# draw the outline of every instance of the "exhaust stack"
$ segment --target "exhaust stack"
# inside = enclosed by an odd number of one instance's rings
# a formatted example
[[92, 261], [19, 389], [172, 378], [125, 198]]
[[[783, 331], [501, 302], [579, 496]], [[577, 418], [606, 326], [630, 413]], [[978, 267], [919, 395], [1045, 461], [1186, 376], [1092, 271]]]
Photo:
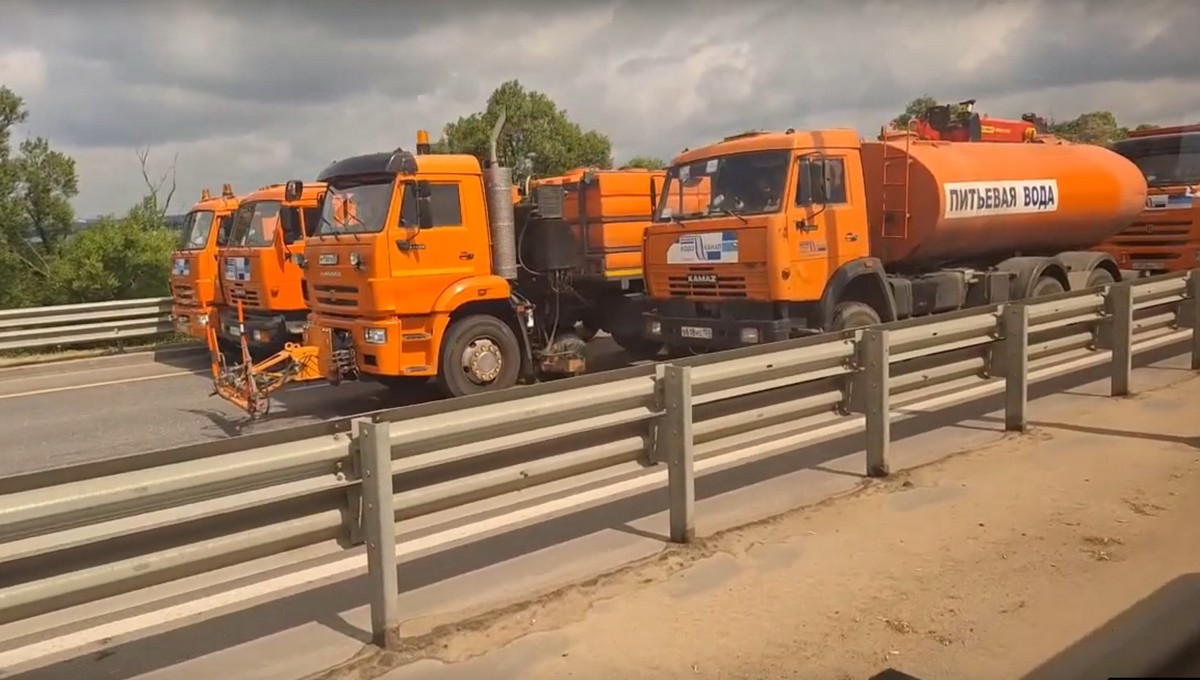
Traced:
[[502, 109], [491, 135], [489, 161], [483, 172], [487, 205], [490, 217], [491, 247], [494, 274], [510, 281], [517, 278], [517, 262], [512, 169], [499, 165], [497, 149], [498, 139], [506, 119], [506, 112]]

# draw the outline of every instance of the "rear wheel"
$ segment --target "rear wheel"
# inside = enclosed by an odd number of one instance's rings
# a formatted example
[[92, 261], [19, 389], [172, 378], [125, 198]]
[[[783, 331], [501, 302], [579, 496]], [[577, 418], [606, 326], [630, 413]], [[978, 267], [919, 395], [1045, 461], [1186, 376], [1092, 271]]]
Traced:
[[447, 396], [454, 397], [504, 389], [515, 385], [519, 377], [521, 360], [520, 345], [511, 327], [496, 317], [485, 315], [472, 315], [452, 323], [443, 344], [437, 380], [439, 390]]
[[1063, 284], [1057, 279], [1051, 276], [1044, 275], [1039, 278], [1031, 293], [1031, 298], [1037, 298], [1059, 294], [1066, 292]]
[[864, 303], [855, 301], [846, 301], [838, 304], [834, 311], [830, 330], [836, 332], [856, 328], [872, 326], [881, 323], [881, 318], [874, 308]]
[[1102, 268], [1097, 268], [1090, 273], [1087, 283], [1085, 287], [1090, 288], [1107, 285], [1115, 283], [1115, 279], [1111, 272]]

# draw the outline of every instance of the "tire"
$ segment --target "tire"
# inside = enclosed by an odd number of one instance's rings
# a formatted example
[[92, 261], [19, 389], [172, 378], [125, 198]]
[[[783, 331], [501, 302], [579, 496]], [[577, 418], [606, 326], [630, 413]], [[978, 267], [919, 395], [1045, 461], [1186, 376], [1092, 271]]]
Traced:
[[1037, 298], [1060, 294], [1066, 291], [1062, 283], [1052, 276], [1047, 276], [1043, 275], [1037, 281], [1031, 293], [1030, 298]]
[[[521, 350], [517, 338], [510, 326], [496, 317], [487, 315], [472, 315], [453, 322], [443, 342], [437, 378], [438, 389], [446, 396], [455, 397], [499, 390], [514, 386], [520, 376]], [[473, 373], [468, 363], [473, 358], [481, 363]]]
[[1108, 270], [1101, 268], [1096, 268], [1090, 274], [1087, 282], [1086, 287], [1090, 288], [1112, 284], [1116, 282], [1114, 277]]
[[835, 308], [829, 331], [836, 332], [857, 328], [871, 326], [881, 323], [881, 318], [874, 308], [864, 303], [855, 301], [846, 301], [838, 304]]

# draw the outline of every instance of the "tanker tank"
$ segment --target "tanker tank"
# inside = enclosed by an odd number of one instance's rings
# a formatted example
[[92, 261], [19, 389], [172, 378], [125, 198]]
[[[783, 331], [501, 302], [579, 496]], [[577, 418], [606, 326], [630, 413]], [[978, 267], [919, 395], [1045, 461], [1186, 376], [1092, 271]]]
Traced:
[[[1143, 212], [1147, 193], [1146, 179], [1136, 165], [1113, 151], [1095, 145], [989, 144], [910, 140], [907, 153], [911, 161], [907, 183], [908, 224], [902, 218], [905, 201], [905, 140], [883, 142], [864, 142], [862, 150], [872, 254], [895, 270], [919, 271], [952, 264], [966, 265], [1016, 255], [1052, 255], [1066, 251], [1090, 249], [1127, 228]], [[884, 184], [885, 161], [889, 166]]]

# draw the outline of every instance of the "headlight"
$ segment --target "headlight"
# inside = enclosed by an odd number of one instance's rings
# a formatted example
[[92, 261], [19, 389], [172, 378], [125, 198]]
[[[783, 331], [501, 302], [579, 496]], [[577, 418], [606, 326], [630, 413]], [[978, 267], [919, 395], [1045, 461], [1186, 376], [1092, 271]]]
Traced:
[[662, 331], [662, 326], [660, 321], [652, 320], [647, 322], [647, 330], [648, 334], [653, 335], [661, 335]]
[[209, 319], [208, 314], [199, 314], [194, 318], [198, 324], [203, 326], [207, 326]]
[[751, 344], [760, 342], [760, 337], [758, 329], [752, 328], [742, 328], [740, 332], [740, 338], [743, 343]]
[[366, 328], [364, 331], [364, 341], [369, 344], [381, 345], [386, 343], [386, 329], [378, 328]]
[[361, 259], [360, 255], [356, 252], [351, 252], [349, 255], [349, 261], [350, 265], [354, 267], [358, 267], [361, 263]]

